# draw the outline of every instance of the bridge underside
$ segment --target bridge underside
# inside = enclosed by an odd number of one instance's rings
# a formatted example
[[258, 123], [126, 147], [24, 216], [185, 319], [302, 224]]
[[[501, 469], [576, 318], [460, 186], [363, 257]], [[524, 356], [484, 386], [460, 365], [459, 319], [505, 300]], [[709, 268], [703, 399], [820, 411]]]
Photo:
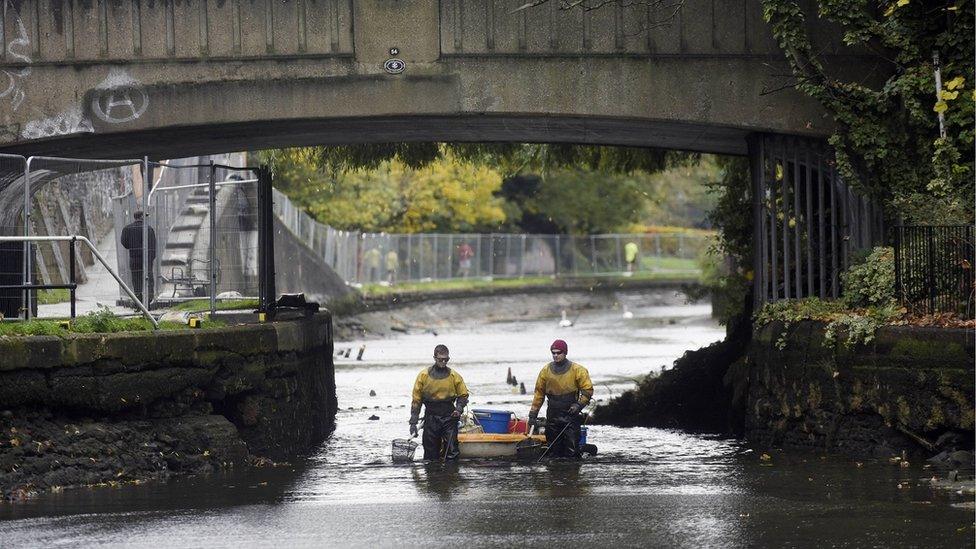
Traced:
[[395, 142], [537, 142], [649, 147], [746, 156], [749, 131], [739, 128], [682, 122], [609, 118], [501, 115], [497, 114], [456, 116], [396, 116], [295, 120], [276, 120], [183, 127], [168, 127], [111, 134], [81, 134], [4, 148], [2, 152], [27, 155], [46, 155], [82, 158], [137, 158], [148, 155], [155, 159], [174, 158], [233, 151], [316, 145]]

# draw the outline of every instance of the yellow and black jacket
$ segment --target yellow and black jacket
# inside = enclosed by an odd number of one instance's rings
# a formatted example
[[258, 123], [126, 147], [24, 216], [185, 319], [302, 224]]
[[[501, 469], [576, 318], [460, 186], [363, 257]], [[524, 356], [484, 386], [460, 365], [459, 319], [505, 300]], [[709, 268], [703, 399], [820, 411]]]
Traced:
[[547, 416], [562, 414], [572, 403], [579, 403], [582, 408], [589, 403], [593, 393], [593, 386], [587, 369], [578, 363], [569, 361], [568, 365], [557, 365], [551, 362], [542, 369], [537, 379], [533, 401], [530, 410], [530, 415], [537, 415], [546, 397], [548, 400]]
[[469, 395], [468, 390], [460, 374], [449, 368], [438, 369], [434, 365], [421, 371], [417, 376], [412, 393], [411, 414], [410, 422], [415, 424], [418, 420], [422, 403], [426, 408], [426, 414], [433, 416], [446, 416], [457, 410], [460, 414], [467, 404]]

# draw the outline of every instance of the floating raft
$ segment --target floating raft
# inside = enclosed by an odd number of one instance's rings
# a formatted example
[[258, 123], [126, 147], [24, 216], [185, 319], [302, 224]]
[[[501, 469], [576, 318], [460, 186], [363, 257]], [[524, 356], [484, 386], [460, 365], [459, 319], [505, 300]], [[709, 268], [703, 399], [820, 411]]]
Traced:
[[527, 438], [539, 443], [545, 444], [545, 435], [532, 435], [528, 437], [524, 434], [460, 433], [458, 437], [460, 454], [462, 458], [483, 458], [516, 457], [516, 445]]

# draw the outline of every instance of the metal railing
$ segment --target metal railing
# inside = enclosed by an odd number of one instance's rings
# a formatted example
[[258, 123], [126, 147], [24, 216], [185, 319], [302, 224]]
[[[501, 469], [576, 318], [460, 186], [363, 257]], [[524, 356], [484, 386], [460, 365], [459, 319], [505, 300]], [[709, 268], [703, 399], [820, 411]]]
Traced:
[[[120, 287], [144, 315], [153, 325], [158, 330], [158, 323], [145, 306], [138, 298], [131, 288], [126, 284], [98, 251], [96, 247], [84, 236], [71, 235], [69, 236], [0, 236], [0, 242], [22, 242], [26, 244], [37, 242], [68, 242], [72, 244], [79, 241], [88, 246], [89, 250], [114, 278]], [[17, 289], [28, 290], [51, 288], [52, 285], [26, 283], [22, 285], [16, 285]], [[74, 291], [76, 285], [72, 283], [72, 317], [74, 319]]]
[[852, 256], [881, 242], [884, 232], [884, 219], [880, 205], [856, 193], [836, 172], [833, 152], [825, 144], [816, 140], [767, 134], [753, 142], [752, 167], [754, 206], [754, 303], [757, 307], [765, 302], [806, 297], [837, 298], [843, 293], [839, 275], [849, 268]]
[[314, 220], [276, 189], [274, 196], [275, 213], [285, 226], [320, 257], [346, 282], [355, 284], [454, 279], [473, 277], [509, 278], [531, 276], [575, 277], [580, 276], [600, 276], [652, 271], [680, 273], [699, 272], [696, 260], [710, 244], [709, 237], [682, 233], [638, 234], [562, 235], [485, 233], [409, 234], [367, 233], [337, 230]]
[[896, 294], [904, 306], [917, 313], [959, 313], [971, 317], [974, 311], [974, 245], [974, 227], [970, 225], [954, 226], [897, 226], [893, 228], [893, 240], [895, 256], [895, 274]]

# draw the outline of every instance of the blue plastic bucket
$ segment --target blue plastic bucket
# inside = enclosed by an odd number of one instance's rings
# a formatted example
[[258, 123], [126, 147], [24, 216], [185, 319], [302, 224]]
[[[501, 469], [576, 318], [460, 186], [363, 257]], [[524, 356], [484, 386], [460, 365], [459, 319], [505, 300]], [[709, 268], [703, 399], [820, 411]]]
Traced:
[[509, 411], [482, 409], [472, 409], [477, 425], [481, 425], [485, 433], [490, 433], [503, 434], [508, 433], [509, 422], [513, 413]]
[[581, 426], [581, 433], [579, 441], [580, 446], [581, 445], [586, 444], [587, 438], [587, 427], [585, 426]]

